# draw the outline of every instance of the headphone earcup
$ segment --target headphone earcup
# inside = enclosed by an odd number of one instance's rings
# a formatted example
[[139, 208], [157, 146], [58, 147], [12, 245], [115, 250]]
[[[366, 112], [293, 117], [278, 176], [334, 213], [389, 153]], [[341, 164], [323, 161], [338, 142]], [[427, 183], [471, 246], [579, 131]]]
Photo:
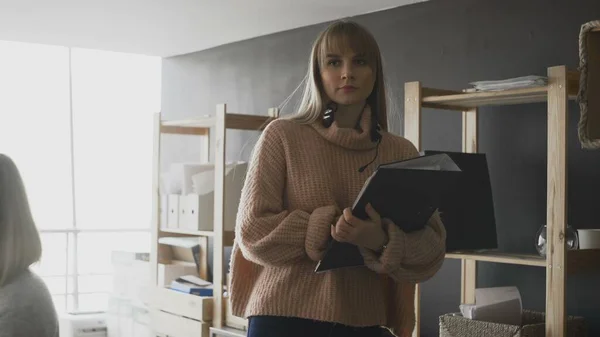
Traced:
[[322, 123], [325, 128], [329, 128], [333, 123], [334, 119], [334, 113], [336, 109], [336, 106], [334, 105], [329, 105], [325, 111], [324, 114]]
[[375, 127], [374, 126], [371, 132], [371, 138], [373, 142], [379, 142], [382, 138], [382, 136], [380, 132], [381, 129], [379, 125], [377, 123]]
[[380, 132], [381, 131], [381, 127], [379, 123], [378, 122], [377, 115], [374, 111], [372, 114], [372, 118], [371, 123], [372, 123], [371, 136], [371, 140], [374, 142], [378, 142], [381, 140], [382, 136]]

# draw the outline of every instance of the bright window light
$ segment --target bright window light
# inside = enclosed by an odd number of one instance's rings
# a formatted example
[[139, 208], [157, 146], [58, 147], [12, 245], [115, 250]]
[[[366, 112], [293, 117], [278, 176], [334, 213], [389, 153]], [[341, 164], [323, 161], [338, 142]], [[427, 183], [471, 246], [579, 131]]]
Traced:
[[13, 42], [0, 41], [0, 134], [0, 152], [9, 155], [16, 163], [23, 177], [36, 223], [41, 233], [43, 252], [42, 260], [31, 268], [45, 280], [59, 312], [106, 311], [112, 284], [111, 251], [116, 250], [149, 251], [150, 244], [153, 114], [160, 111], [161, 59], [157, 57]]

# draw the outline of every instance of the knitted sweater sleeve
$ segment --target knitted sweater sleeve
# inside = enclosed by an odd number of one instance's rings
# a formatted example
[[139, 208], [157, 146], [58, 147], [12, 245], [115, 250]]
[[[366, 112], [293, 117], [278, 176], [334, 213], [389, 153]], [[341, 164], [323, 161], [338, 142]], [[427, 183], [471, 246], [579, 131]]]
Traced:
[[311, 211], [297, 209], [293, 210], [286, 209], [284, 200], [286, 181], [286, 174], [287, 166], [283, 134], [280, 129], [282, 121], [273, 121], [266, 127], [256, 145], [248, 170], [241, 197], [236, 223], [236, 239], [241, 251], [246, 259], [260, 265], [267, 266], [280, 266], [292, 263], [305, 258], [310, 258], [316, 261], [322, 257], [330, 232], [330, 226], [341, 211], [334, 205], [319, 207]]
[[[389, 274], [394, 279], [399, 281], [419, 283], [425, 281], [434, 276], [441, 267], [445, 258], [446, 246], [446, 231], [437, 210], [428, 221], [423, 230], [406, 233], [388, 219], [382, 219], [382, 224], [387, 232], [389, 240], [386, 248], [381, 255], [367, 249], [361, 248], [361, 252], [365, 261], [366, 266], [377, 272]], [[408, 150], [409, 156], [419, 155], [415, 147], [410, 142]]]

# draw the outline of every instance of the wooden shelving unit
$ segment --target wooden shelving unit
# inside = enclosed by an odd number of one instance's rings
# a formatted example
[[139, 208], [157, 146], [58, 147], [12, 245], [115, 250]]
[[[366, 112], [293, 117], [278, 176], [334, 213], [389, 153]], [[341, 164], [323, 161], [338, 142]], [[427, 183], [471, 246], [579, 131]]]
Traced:
[[[228, 112], [226, 104], [218, 104], [214, 116], [203, 116], [196, 119], [163, 121], [160, 113], [156, 113], [154, 127], [154, 143], [152, 203], [153, 207], [152, 219], [151, 272], [153, 283], [158, 288], [158, 263], [163, 260], [161, 254], [162, 250], [158, 241], [160, 237], [171, 236], [196, 237], [205, 240], [209, 237], [213, 239], [213, 296], [210, 300], [210, 314], [212, 321], [210, 325], [216, 328], [221, 328], [224, 324], [223, 309], [224, 272], [223, 268], [224, 258], [224, 247], [233, 245], [234, 232], [224, 230], [225, 204], [225, 166], [226, 130], [241, 130], [262, 131], [270, 122], [278, 117], [279, 111], [276, 107], [268, 110], [268, 116], [261, 116]], [[212, 231], [198, 231], [160, 227], [160, 193], [159, 189], [161, 136], [165, 134], [188, 135], [194, 135], [204, 138], [197, 144], [203, 144], [201, 161], [213, 163], [215, 167], [214, 213], [214, 226]], [[181, 312], [173, 313], [180, 316], [176, 319], [170, 316], [166, 320], [176, 325], [187, 326], [188, 331], [202, 331], [197, 337], [204, 337], [208, 335], [208, 328], [204, 325], [198, 325], [198, 321], [190, 322], [185, 318], [189, 316], [189, 311], [195, 313], [201, 308], [197, 302], [204, 298], [197, 296], [178, 293], [174, 292], [174, 296], [162, 289], [158, 289], [161, 305], [157, 310], [164, 311], [166, 306], [172, 311], [179, 307]], [[207, 311], [205, 302], [201, 302], [205, 317]], [[210, 144], [210, 134], [214, 133], [214, 145]], [[211, 146], [214, 150], [214, 158], [209, 158]], [[189, 305], [198, 309], [190, 309]], [[175, 326], [168, 328], [179, 329]]]
[[[423, 108], [457, 111], [462, 112], [462, 152], [478, 153], [478, 118], [481, 108], [488, 106], [507, 105], [546, 102], [548, 119], [547, 148], [547, 220], [548, 242], [546, 259], [540, 256], [492, 252], [464, 252], [447, 254], [447, 258], [457, 259], [461, 260], [461, 303], [474, 303], [475, 299], [477, 261], [513, 264], [546, 268], [546, 337], [561, 337], [566, 335], [566, 290], [565, 281], [567, 274], [592, 269], [599, 270], [600, 250], [590, 250], [570, 251], [566, 250], [565, 241], [567, 206], [567, 145], [568, 101], [576, 98], [579, 90], [579, 73], [575, 71], [568, 71], [565, 65], [547, 68], [548, 85], [544, 86], [495, 92], [474, 92], [470, 90], [456, 91], [423, 87], [420, 82], [410, 82], [405, 84], [405, 113], [404, 134], [421, 152], [421, 117]], [[417, 319], [417, 325], [413, 335], [419, 336], [420, 293], [417, 286], [415, 302]]]

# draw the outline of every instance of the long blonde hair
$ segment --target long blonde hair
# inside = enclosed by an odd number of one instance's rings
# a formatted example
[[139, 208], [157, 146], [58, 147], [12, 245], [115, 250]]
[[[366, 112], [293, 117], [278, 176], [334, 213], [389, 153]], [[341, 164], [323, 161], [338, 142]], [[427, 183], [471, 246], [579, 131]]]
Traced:
[[325, 65], [327, 54], [331, 52], [340, 52], [349, 49], [356, 53], [364, 54], [368, 64], [376, 75], [374, 88], [366, 101], [377, 116], [378, 122], [383, 130], [388, 130], [385, 84], [382, 67], [382, 59], [379, 47], [374, 37], [367, 29], [355, 22], [344, 20], [340, 20], [330, 25], [322, 31], [314, 42], [311, 51], [303, 93], [297, 113], [286, 118], [301, 123], [311, 123], [316, 121], [321, 117], [326, 103], [326, 99], [319, 70]]
[[42, 250], [40, 236], [31, 213], [25, 188], [20, 174], [14, 162], [7, 156], [0, 153], [0, 287], [4, 286], [34, 263], [40, 260]]

